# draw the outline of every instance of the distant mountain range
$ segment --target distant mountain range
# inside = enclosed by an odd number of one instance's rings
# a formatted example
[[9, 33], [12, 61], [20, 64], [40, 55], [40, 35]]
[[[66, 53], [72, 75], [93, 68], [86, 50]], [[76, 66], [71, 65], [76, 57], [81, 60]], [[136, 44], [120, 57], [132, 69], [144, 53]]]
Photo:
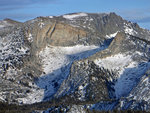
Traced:
[[31, 112], [45, 112], [64, 112], [75, 113], [79, 112], [83, 113], [89, 111], [129, 110], [150, 111], [150, 31], [139, 27], [139, 25], [128, 21], [113, 13], [85, 13], [81, 12], [79, 13], [75, 13], [58, 16], [38, 17], [23, 23], [7, 19], [0, 21], [0, 100], [3, 104], [7, 103], [11, 105], [14, 104], [23, 106], [27, 104], [32, 107], [23, 108], [28, 110]]

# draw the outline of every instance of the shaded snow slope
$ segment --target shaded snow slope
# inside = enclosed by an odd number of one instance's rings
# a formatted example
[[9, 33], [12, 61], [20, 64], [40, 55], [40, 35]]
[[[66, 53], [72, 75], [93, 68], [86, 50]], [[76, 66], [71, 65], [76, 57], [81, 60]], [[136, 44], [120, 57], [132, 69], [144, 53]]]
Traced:
[[116, 73], [116, 82], [114, 87], [115, 91], [116, 98], [121, 98], [119, 97], [127, 96], [132, 89], [132, 88], [136, 86], [140, 79], [147, 70], [150, 65], [149, 63], [140, 63], [132, 60], [132, 55], [120, 54], [120, 53], [113, 56], [111, 56], [101, 59], [97, 59], [95, 60], [95, 64], [96, 64], [100, 67], [104, 67], [104, 68], [112, 71]]
[[[5, 27], [7, 26], [11, 26], [7, 20], [0, 21], [1, 36], [0, 37], [0, 100], [4, 102], [28, 104], [45, 101], [58, 97], [66, 95], [71, 97], [74, 96], [75, 100], [81, 101], [90, 100], [89, 96], [94, 103], [105, 99], [108, 101], [116, 100], [113, 102], [100, 102], [98, 106], [95, 103], [95, 108], [99, 108], [101, 110], [112, 110], [121, 99], [130, 97], [137, 101], [145, 101], [149, 102], [149, 78], [147, 75], [143, 76], [150, 66], [149, 62], [150, 54], [150, 47], [149, 43], [150, 31], [140, 29], [138, 25], [124, 20], [119, 16], [114, 13], [106, 14], [73, 13], [60, 16], [39, 17], [33, 20], [23, 23], [19, 28], [19, 24], [13, 27]], [[100, 47], [94, 45], [110, 45], [109, 48], [104, 46]], [[107, 48], [107, 50], [99, 53], [95, 53], [103, 49]], [[121, 32], [126, 33], [124, 34], [117, 35]], [[88, 58], [88, 57], [94, 54], [94, 57]], [[8, 98], [10, 94], [13, 95], [9, 98]]]
[[150, 105], [150, 95], [149, 97], [150, 93], [150, 75], [149, 77], [150, 73], [150, 70], [148, 70], [145, 75], [141, 78], [139, 83], [138, 84], [132, 91], [129, 96], [129, 98], [133, 98], [135, 100], [140, 101], [138, 102], [144, 101], [148, 102]]
[[[89, 55], [94, 53], [89, 52], [87, 51], [93, 50], [98, 51], [96, 50], [100, 47], [98, 46], [93, 46], [95, 45], [91, 46], [77, 45], [76, 46], [70, 47], [61, 47], [47, 46], [44, 50], [39, 53], [40, 58], [42, 59], [43, 69], [46, 74], [52, 73], [54, 71], [66, 65], [67, 65], [71, 62], [77, 59], [80, 59], [85, 58], [89, 56], [91, 56]], [[81, 53], [86, 52], [83, 54]]]
[[131, 67], [126, 67], [124, 71], [118, 79], [116, 83], [114, 88], [115, 88], [116, 97], [118, 98], [128, 96], [128, 95], [132, 89], [136, 86], [140, 79], [150, 66], [150, 64], [148, 63], [142, 63], [140, 64], [139, 64], [135, 67], [129, 68]]
[[81, 59], [86, 58], [91, 55], [105, 48], [106, 47], [101, 47], [93, 45], [89, 46], [79, 45], [68, 47], [60, 47], [52, 46], [48, 45], [44, 50], [40, 51], [37, 55], [41, 59], [41, 63], [43, 68], [43, 75], [42, 75], [34, 81], [36, 83], [30, 86], [34, 88], [27, 96], [22, 98], [18, 98], [19, 103], [30, 104], [43, 101], [43, 100], [47, 100], [51, 99], [58, 89], [63, 80], [69, 75], [71, 65], [73, 61]]
[[69, 75], [71, 65], [73, 61], [82, 59], [94, 54], [95, 53], [105, 48], [106, 47], [101, 47], [93, 45], [89, 46], [79, 45], [75, 45], [77, 46], [67, 47], [62, 47], [48, 46], [43, 50], [39, 53], [39, 56], [41, 60], [41, 64], [43, 65], [43, 70], [45, 74], [42, 75], [36, 82], [37, 86], [41, 87], [40, 88], [45, 90], [43, 97], [44, 100], [50, 99], [52, 96], [58, 89], [63, 80]]

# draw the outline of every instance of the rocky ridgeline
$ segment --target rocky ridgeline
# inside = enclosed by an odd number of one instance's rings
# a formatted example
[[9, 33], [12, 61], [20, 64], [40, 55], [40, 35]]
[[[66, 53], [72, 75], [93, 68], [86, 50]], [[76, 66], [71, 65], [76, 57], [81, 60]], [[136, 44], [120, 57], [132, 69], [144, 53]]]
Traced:
[[[141, 28], [135, 23], [129, 22], [123, 19], [114, 13], [105, 14], [105, 13], [96, 14], [88, 13], [74, 13], [60, 16], [38, 17], [32, 20], [22, 23], [16, 22], [9, 19], [0, 22], [0, 90], [0, 101], [18, 104], [30, 104], [34, 103], [67, 96], [72, 101], [85, 102], [90, 103], [90, 109], [102, 110], [121, 109], [126, 109], [149, 110], [149, 74], [148, 74], [150, 66], [149, 62], [150, 54], [150, 31]], [[138, 89], [145, 89], [142, 92]], [[144, 100], [147, 104], [142, 104]], [[139, 99], [138, 94], [142, 96]]]

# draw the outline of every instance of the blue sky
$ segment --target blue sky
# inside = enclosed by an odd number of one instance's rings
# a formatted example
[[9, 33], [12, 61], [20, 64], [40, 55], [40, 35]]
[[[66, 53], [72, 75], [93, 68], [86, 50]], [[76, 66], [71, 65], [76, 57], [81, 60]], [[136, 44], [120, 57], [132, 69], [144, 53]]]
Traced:
[[114, 12], [124, 18], [133, 22], [137, 22], [140, 26], [145, 28], [150, 29], [150, 0], [0, 0], [0, 20], [4, 19], [5, 18], [9, 18], [24, 22], [24, 21], [32, 19], [38, 16], [48, 16], [52, 15], [56, 16], [68, 13], [79, 12], [89, 12], [91, 13]]

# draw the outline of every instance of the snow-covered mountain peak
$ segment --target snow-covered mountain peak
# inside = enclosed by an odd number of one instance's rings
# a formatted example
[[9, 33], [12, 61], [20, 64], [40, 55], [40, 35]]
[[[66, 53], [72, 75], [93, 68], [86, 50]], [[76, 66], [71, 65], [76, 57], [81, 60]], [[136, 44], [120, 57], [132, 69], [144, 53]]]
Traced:
[[[131, 108], [138, 109], [135, 106], [139, 105], [138, 110], [142, 106], [137, 102], [142, 101], [150, 103], [148, 94], [149, 88], [149, 70], [150, 66], [149, 62], [150, 58], [150, 31], [142, 29], [136, 24], [125, 20], [114, 13], [73, 13], [60, 16], [39, 17], [21, 24], [13, 22], [12, 20], [7, 19], [0, 22], [1, 27], [3, 27], [0, 31], [0, 101], [18, 104], [32, 104], [38, 102], [44, 102], [40, 105], [44, 110], [45, 101], [52, 101], [52, 105], [56, 105], [55, 98], [57, 101], [57, 106], [63, 109], [62, 102], [69, 110], [68, 104], [75, 106], [78, 103], [83, 105], [90, 104], [87, 109], [92, 109], [107, 110], [111, 110], [115, 108], [122, 109], [125, 107], [126, 109]], [[10, 24], [16, 26], [10, 27], [4, 27]], [[142, 92], [141, 92], [137, 89], [142, 89]], [[134, 100], [134, 104], [130, 102]], [[145, 95], [142, 93], [146, 91]], [[138, 94], [142, 97], [137, 96]], [[150, 106], [149, 104], [145, 106]], [[53, 107], [48, 110], [53, 109]]]

